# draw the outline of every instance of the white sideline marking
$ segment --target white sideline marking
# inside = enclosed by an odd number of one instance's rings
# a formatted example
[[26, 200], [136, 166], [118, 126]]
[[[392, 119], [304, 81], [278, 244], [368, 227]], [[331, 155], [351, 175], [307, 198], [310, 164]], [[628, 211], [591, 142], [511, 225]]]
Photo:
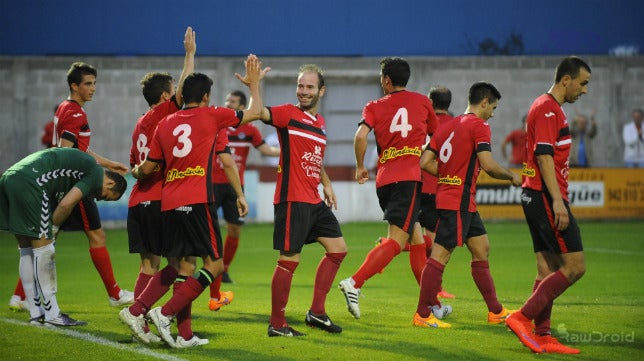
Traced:
[[616, 249], [594, 248], [586, 248], [584, 251], [600, 253], [618, 254], [623, 255], [629, 255], [644, 256], [644, 252], [639, 252], [622, 250]]
[[51, 331], [85, 341], [91, 342], [102, 345], [151, 357], [158, 359], [170, 361], [188, 361], [188, 360], [171, 355], [164, 354], [148, 349], [143, 346], [135, 348], [122, 344], [97, 336], [91, 334], [70, 329], [43, 327], [34, 326], [24, 322], [13, 319], [0, 318], [0, 321], [20, 326], [37, 327], [40, 329]]

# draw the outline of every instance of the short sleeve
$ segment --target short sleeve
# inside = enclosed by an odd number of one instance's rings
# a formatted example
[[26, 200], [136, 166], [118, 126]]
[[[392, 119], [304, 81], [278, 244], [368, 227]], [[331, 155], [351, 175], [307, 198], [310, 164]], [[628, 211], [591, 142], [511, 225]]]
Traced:
[[268, 107], [268, 109], [271, 115], [271, 121], [272, 125], [278, 128], [283, 128], [287, 127], [289, 122], [291, 118], [290, 113], [290, 107], [288, 103], [284, 105]]
[[486, 122], [475, 122], [476, 126], [473, 129], [473, 136], [476, 152], [489, 151], [491, 152], [491, 132], [489, 124]]

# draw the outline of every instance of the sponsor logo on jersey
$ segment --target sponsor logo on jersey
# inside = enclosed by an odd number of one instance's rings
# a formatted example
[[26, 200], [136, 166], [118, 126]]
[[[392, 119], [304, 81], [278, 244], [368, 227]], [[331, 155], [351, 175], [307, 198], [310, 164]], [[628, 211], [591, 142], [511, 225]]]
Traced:
[[461, 186], [462, 184], [462, 179], [456, 175], [452, 177], [451, 178], [448, 174], [447, 176], [438, 178], [438, 184], [442, 184], [451, 185]]
[[531, 178], [534, 178], [536, 174], [536, 170], [533, 168], [528, 167], [527, 163], [524, 162], [523, 164], [523, 168], [522, 169], [521, 174]]
[[182, 179], [186, 177], [197, 176], [205, 176], [205, 170], [199, 165], [194, 168], [189, 167], [184, 170], [172, 169], [169, 170], [166, 175], [166, 183], [174, 181], [178, 179]]
[[189, 214], [192, 210], [192, 206], [183, 206], [175, 208], [175, 211], [184, 212], [187, 214]]
[[393, 147], [386, 149], [382, 152], [382, 155], [379, 160], [380, 163], [384, 163], [390, 160], [403, 156], [409, 155], [421, 157], [421, 149], [417, 146], [412, 148], [405, 146], [401, 149]]
[[305, 152], [301, 159], [302, 160], [301, 165], [305, 171], [308, 177], [320, 178], [320, 173], [323, 160], [322, 149], [321, 147], [316, 145], [313, 152]]
[[547, 118], [554, 116], [555, 116], [555, 113], [553, 112], [548, 112], [550, 113], [546, 113], [544, 116]]
[[84, 114], [82, 113], [76, 113], [72, 115], [74, 118], [80, 117]]

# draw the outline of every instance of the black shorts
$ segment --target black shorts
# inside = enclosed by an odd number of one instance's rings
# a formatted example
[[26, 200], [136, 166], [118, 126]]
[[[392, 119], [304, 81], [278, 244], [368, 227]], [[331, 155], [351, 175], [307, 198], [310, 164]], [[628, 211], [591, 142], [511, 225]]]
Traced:
[[377, 188], [377, 194], [380, 206], [384, 213], [383, 219], [388, 221], [389, 224], [397, 226], [410, 235], [413, 233], [414, 225], [418, 220], [418, 215], [422, 183], [414, 181], [402, 181], [393, 183]]
[[421, 226], [430, 231], [435, 232], [438, 221], [438, 212], [436, 208], [436, 194], [421, 193], [421, 197], [419, 211], [418, 219]]
[[240, 216], [237, 206], [237, 195], [232, 185], [228, 184], [215, 183], [213, 186], [215, 197], [215, 205], [216, 209], [222, 207], [224, 219], [229, 223], [237, 225], [244, 225], [244, 217]]
[[438, 209], [439, 218], [436, 230], [435, 242], [448, 249], [451, 249], [457, 246], [463, 246], [463, 241], [467, 241], [470, 238], [485, 235], [487, 233], [481, 218], [478, 212], [473, 212]]
[[554, 224], [554, 213], [552, 209], [552, 198], [546, 193], [529, 189], [523, 189], [521, 198], [523, 210], [529, 227], [533, 242], [534, 253], [547, 251], [559, 254], [573, 252], [583, 251], [580, 230], [576, 221], [569, 208], [568, 202], [563, 202], [568, 212], [569, 220], [568, 227], [563, 231], [559, 231]]
[[205, 203], [182, 206], [175, 209], [162, 212], [163, 230], [161, 255], [165, 257], [178, 257], [191, 256], [202, 257], [208, 255], [215, 259], [221, 258], [223, 252], [221, 235], [214, 203]]
[[332, 238], [338, 238], [343, 236], [337, 219], [329, 207], [323, 202], [316, 204], [297, 202], [284, 202], [274, 205], [275, 215], [273, 239], [273, 248], [282, 252], [289, 253], [301, 253], [304, 244], [309, 244], [315, 242], [319, 237]]
[[[81, 200], [72, 210], [69, 216], [61, 226], [60, 229], [66, 231], [83, 231], [96, 230], [102, 227], [100, 218], [95, 198], [87, 197]], [[52, 210], [58, 205], [55, 201]]]
[[128, 208], [127, 226], [129, 249], [130, 253], [161, 255], [162, 237], [161, 227], [162, 229], [161, 201], [146, 201], [132, 207]]

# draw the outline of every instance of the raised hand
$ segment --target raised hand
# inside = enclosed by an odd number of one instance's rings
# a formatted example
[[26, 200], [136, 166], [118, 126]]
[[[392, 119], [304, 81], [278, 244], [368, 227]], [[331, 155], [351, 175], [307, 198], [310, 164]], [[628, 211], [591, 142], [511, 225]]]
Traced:
[[196, 51], [196, 34], [190, 26], [188, 26], [185, 33], [184, 38], [184, 48], [186, 53], [190, 53], [194, 54]]

